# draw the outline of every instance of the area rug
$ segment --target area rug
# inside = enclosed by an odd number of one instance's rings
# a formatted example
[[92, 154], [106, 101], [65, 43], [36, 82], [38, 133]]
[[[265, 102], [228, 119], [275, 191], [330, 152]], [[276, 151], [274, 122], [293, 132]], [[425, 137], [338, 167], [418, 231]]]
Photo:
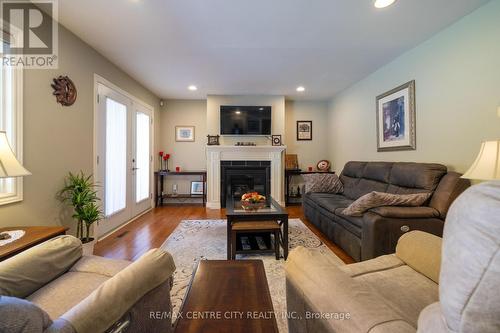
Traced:
[[[174, 314], [178, 312], [181, 305], [195, 265], [200, 260], [226, 260], [226, 224], [225, 220], [183, 220], [161, 247], [172, 254], [177, 268], [174, 274], [174, 282], [171, 296]], [[274, 254], [264, 255], [237, 255], [237, 259], [259, 259], [263, 261], [280, 333], [288, 332], [286, 317], [286, 298], [285, 281], [284, 260], [275, 260]], [[309, 228], [303, 224], [300, 219], [289, 219], [289, 246], [290, 250], [298, 246], [317, 249], [327, 255], [333, 256], [340, 265], [344, 265], [341, 259], [335, 256]]]

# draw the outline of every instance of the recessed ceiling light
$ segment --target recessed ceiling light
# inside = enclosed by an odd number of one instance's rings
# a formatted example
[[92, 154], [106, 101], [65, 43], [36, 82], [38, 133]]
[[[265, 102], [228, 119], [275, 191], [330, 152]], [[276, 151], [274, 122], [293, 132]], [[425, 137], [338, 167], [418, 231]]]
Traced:
[[305, 87], [301, 86], [297, 87], [296, 91], [299, 92], [304, 92], [305, 91]]
[[237, 115], [241, 114], [241, 111], [235, 111], [235, 114], [239, 114]]
[[191, 91], [196, 91], [197, 89], [198, 88], [194, 85], [191, 85], [187, 88]]
[[389, 6], [393, 4], [397, 0], [375, 0], [374, 6], [377, 8], [384, 8]]

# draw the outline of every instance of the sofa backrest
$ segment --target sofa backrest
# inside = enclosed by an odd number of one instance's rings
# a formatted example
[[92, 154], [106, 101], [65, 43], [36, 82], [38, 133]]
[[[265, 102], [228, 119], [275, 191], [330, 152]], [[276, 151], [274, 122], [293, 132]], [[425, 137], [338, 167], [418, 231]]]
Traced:
[[447, 172], [447, 168], [441, 164], [420, 163], [398, 162], [348, 162], [341, 173], [340, 178], [344, 186], [344, 195], [350, 199], [355, 200], [364, 195], [373, 191], [393, 193], [394, 194], [407, 194], [433, 192], [437, 187], [441, 179]]
[[500, 182], [489, 182], [474, 186], [465, 191], [451, 206], [444, 228], [442, 261], [439, 284], [441, 311], [449, 330], [455, 332], [499, 332], [500, 324]]
[[0, 296], [11, 296], [23, 298], [31, 294], [49, 282], [63, 274], [70, 269], [73, 264], [82, 257], [82, 244], [80, 240], [72, 236], [67, 235], [56, 237], [20, 253], [4, 261], [0, 262]]

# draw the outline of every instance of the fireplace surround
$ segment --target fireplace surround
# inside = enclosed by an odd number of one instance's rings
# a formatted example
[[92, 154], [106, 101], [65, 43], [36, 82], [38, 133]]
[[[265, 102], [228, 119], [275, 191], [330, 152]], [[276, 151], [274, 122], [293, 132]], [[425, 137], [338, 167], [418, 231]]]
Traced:
[[279, 204], [284, 205], [284, 152], [287, 146], [272, 146], [268, 145], [248, 146], [237, 146], [222, 145], [218, 146], [206, 146], [207, 162], [207, 208], [218, 209], [223, 205], [221, 202], [221, 168], [225, 162], [229, 161], [233, 163], [239, 161], [243, 161], [248, 164], [254, 162], [269, 162], [269, 172], [270, 194]]

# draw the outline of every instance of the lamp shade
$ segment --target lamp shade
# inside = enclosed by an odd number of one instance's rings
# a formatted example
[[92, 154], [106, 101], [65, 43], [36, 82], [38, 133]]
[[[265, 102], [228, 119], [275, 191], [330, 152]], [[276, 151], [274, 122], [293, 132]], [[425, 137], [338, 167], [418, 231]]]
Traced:
[[463, 178], [481, 180], [491, 180], [500, 179], [500, 140], [495, 141], [488, 141], [482, 143], [480, 151], [475, 161], [466, 173], [462, 176]]
[[20, 162], [16, 159], [15, 155], [10, 146], [7, 137], [6, 132], [0, 130], [0, 178], [15, 177], [30, 175], [32, 174], [22, 166]]

